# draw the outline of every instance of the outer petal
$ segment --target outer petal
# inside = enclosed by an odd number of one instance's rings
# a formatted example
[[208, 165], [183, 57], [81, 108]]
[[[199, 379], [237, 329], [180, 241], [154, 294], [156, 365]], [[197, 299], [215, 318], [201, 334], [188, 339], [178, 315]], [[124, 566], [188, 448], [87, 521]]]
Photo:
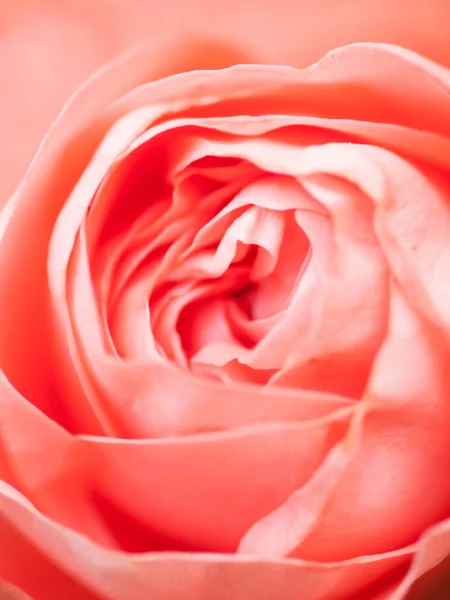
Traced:
[[[391, 594], [399, 583], [414, 547], [388, 555], [362, 558], [334, 564], [307, 563], [302, 561], [265, 560], [227, 555], [169, 554], [130, 555], [109, 552], [38, 513], [27, 500], [3, 482], [0, 491], [1, 550], [7, 551], [0, 561], [0, 575], [32, 594], [35, 600], [50, 600], [63, 597], [87, 600], [91, 598], [131, 599], [150, 596], [158, 599], [180, 599], [206, 600], [225, 599], [231, 584], [237, 598], [271, 600], [274, 590], [283, 590], [283, 598], [297, 600], [299, 589], [310, 600], [345, 600], [355, 592], [370, 600], [391, 600]], [[2, 420], [7, 436], [2, 439], [4, 448], [16, 448], [10, 463], [18, 477], [28, 484], [28, 493], [38, 501], [49, 482], [59, 480], [64, 487], [64, 476], [67, 472], [67, 448], [72, 446], [79, 455], [85, 445], [97, 446], [104, 456], [99, 462], [92, 454], [89, 461], [97, 472], [95, 490], [101, 482], [102, 493], [121, 502], [133, 500], [135, 512], [143, 492], [132, 486], [141, 485], [138, 477], [134, 483], [128, 468], [130, 464], [139, 464], [138, 473], [146, 472], [148, 468], [135, 462], [149, 451], [150, 465], [155, 463], [152, 448], [158, 452], [158, 444], [128, 442], [123, 446], [121, 441], [85, 439], [81, 445], [2, 384]], [[420, 566], [410, 572], [407, 588], [423, 572], [436, 564], [448, 552], [446, 529], [437, 528], [438, 545]], [[68, 490], [72, 507], [80, 507], [80, 497], [73, 495], [73, 486]], [[123, 462], [123, 450], [133, 455], [121, 471], [117, 470]], [[176, 450], [177, 440], [165, 444], [166, 450]], [[117, 479], [119, 472], [122, 485], [118, 489], [110, 484]], [[67, 498], [52, 498], [67, 507]], [[150, 501], [158, 500], [158, 494], [152, 497], [151, 486], [148, 491]], [[264, 467], [254, 469], [254, 475], [264, 474]], [[75, 580], [96, 592], [90, 592], [79, 587]], [[118, 498], [125, 489], [124, 481], [128, 481], [127, 495]], [[267, 443], [258, 442], [255, 448], [268, 447]], [[83, 480], [90, 488], [94, 479]], [[6, 472], [1, 474], [4, 480], [12, 477]], [[26, 445], [20, 440], [23, 435], [28, 436]], [[17, 450], [21, 445], [26, 452], [20, 455]], [[281, 460], [287, 468], [292, 461]], [[129, 494], [130, 489], [136, 489], [136, 494]], [[209, 477], [200, 479], [206, 484]], [[3, 456], [2, 467], [7, 464]]]
[[345, 409], [317, 420], [301, 423], [275, 423], [261, 424], [215, 433], [141, 441], [73, 437], [24, 400], [2, 376], [0, 382], [0, 478], [25, 495], [44, 514], [110, 548], [122, 548], [133, 551], [188, 548], [200, 551], [235, 551], [242, 535], [254, 522], [273, 509], [294, 489], [306, 481], [320, 464], [328, 450], [345, 432], [351, 409]]
[[447, 520], [429, 529], [422, 537], [419, 548], [402, 583], [392, 596], [391, 600], [420, 600], [424, 599], [445, 600], [448, 596], [450, 582], [449, 571], [450, 549], [450, 521]]
[[259, 549], [266, 556], [268, 546], [274, 555], [289, 554], [321, 560], [337, 560], [365, 554], [392, 550], [415, 541], [427, 527], [447, 517], [450, 511], [450, 488], [446, 477], [450, 456], [448, 432], [450, 417], [448, 398], [449, 382], [446, 367], [449, 353], [445, 338], [420, 316], [413, 313], [395, 286], [393, 290], [389, 333], [376, 361], [367, 392], [367, 399], [359, 406], [368, 413], [355, 414], [353, 426], [339, 456], [333, 451], [325, 464], [305, 487], [291, 497], [278, 511], [255, 526], [244, 539], [243, 549], [250, 552]]
[[34, 505], [60, 522], [81, 531], [108, 547], [115, 547], [116, 543], [108, 528], [102, 520], [92, 502], [91, 495], [91, 488], [97, 468], [91, 451], [28, 403], [15, 391], [0, 371], [0, 478], [27, 496]]
[[[22, 544], [31, 542], [49, 561], [41, 565], [42, 574], [51, 577], [51, 563], [56, 564], [60, 569], [105, 600], [134, 600], [151, 598], [155, 600], [229, 600], [230, 596], [235, 600], [271, 600], [277, 596], [287, 600], [298, 600], [299, 593], [304, 600], [346, 600], [353, 595], [362, 594], [369, 600], [388, 597], [380, 592], [392, 589], [392, 578], [398, 579], [403, 574], [412, 549], [384, 556], [363, 558], [345, 563], [324, 565], [299, 561], [267, 561], [230, 555], [161, 553], [132, 555], [104, 550], [87, 539], [59, 525], [38, 513], [26, 499], [6, 484], [0, 483], [0, 521], [10, 526], [9, 543]], [[57, 580], [53, 581], [55, 593], [44, 593], [41, 585], [16, 572], [13, 581], [34, 595], [36, 600], [51, 600], [66, 596], [58, 595], [62, 588]], [[90, 598], [89, 593], [75, 598]]]
[[[304, 424], [265, 424], [219, 433], [150, 441], [132, 441], [89, 439], [85, 441], [93, 448], [98, 474], [93, 488], [102, 499], [105, 507], [111, 507], [111, 529], [120, 535], [125, 533], [127, 517], [142, 527], [141, 543], [137, 535], [134, 543], [129, 535], [130, 546], [124, 545], [126, 549], [188, 548], [199, 551], [235, 552], [243, 534], [257, 520], [272, 510], [299, 485], [307, 481], [318, 467], [329, 449], [345, 430], [348, 414], [343, 414]], [[119, 521], [121, 514], [124, 518], [122, 530]], [[164, 542], [158, 548], [158, 537]]]
[[[60, 107], [73, 90], [97, 67], [136, 42], [146, 42], [158, 35], [163, 39], [190, 30], [201, 36], [205, 34], [232, 45], [243, 46], [250, 59], [262, 62], [306, 66], [337, 45], [372, 40], [400, 44], [450, 66], [450, 55], [445, 24], [450, 20], [450, 10], [447, 3], [440, 0], [416, 0], [406, 6], [409, 18], [405, 19], [405, 5], [401, 2], [392, 3], [387, 0], [368, 0], [363, 4], [357, 0], [347, 0], [338, 4], [332, 0], [284, 0], [282, 11], [275, 0], [261, 0], [256, 7], [252, 2], [244, 5], [237, 0], [219, 0], [212, 4], [207, 0], [196, 0], [186, 3], [180, 0], [169, 4], [150, 2], [124, 2], [120, 0], [98, 0], [88, 8], [76, 0], [15, 2], [3, 0], [0, 10], [0, 53], [9, 58], [1, 62], [0, 81], [6, 82], [8, 93], [1, 96], [0, 129], [9, 142], [0, 148], [0, 163], [2, 175], [0, 206], [16, 186], [41, 139]], [[28, 102], [31, 89], [34, 102]], [[272, 23], [268, 36], [267, 23]], [[235, 62], [243, 61], [236, 56]]]

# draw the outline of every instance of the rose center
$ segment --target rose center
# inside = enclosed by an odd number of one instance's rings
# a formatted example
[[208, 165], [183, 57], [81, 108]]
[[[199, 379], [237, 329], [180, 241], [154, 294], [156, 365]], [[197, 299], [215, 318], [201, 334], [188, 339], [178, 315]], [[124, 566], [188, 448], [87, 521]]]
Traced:
[[309, 241], [296, 222], [294, 211], [274, 211], [256, 206], [249, 206], [239, 213], [216, 243], [187, 249], [166, 278], [163, 292], [156, 289], [150, 298], [151, 327], [160, 352], [167, 358], [192, 371], [223, 380], [240, 379], [266, 384], [277, 369], [256, 369], [251, 366], [251, 353], [276, 325], [288, 305], [309, 252]]

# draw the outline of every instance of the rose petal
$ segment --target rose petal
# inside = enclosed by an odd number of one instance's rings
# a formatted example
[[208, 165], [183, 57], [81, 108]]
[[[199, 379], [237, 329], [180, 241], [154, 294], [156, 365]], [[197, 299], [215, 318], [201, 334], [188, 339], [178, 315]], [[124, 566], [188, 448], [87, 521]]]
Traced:
[[[230, 587], [222, 588], [222, 576], [235, 583], [237, 597], [247, 598], [249, 593], [256, 598], [265, 599], [267, 590], [287, 590], [283, 597], [289, 598], [291, 593], [297, 593], [298, 586], [314, 600], [320, 595], [331, 600], [347, 598], [347, 594], [368, 589], [380, 591], [386, 581], [386, 590], [393, 588], [392, 580], [383, 578], [390, 573], [399, 581], [407, 558], [412, 550], [406, 549], [399, 553], [376, 557], [368, 557], [341, 563], [323, 565], [298, 561], [265, 561], [235, 557], [229, 555], [181, 554], [152, 554], [136, 556], [107, 552], [84, 538], [48, 519], [34, 509], [31, 504], [3, 482], [0, 493], [0, 508], [3, 537], [9, 543], [2, 546], [14, 560], [2, 560], [1, 574], [38, 598], [52, 597], [44, 586], [45, 582], [65, 597], [84, 598], [96, 597], [93, 592], [83, 592], [78, 586], [73, 593], [64, 573], [68, 573], [104, 597], [122, 600], [153, 592], [163, 595], [151, 597], [175, 598], [182, 592], [173, 586], [173, 577], [168, 576], [167, 568], [173, 568], [183, 582], [182, 598], [199, 598], [200, 591], [188, 574], [215, 564], [215, 569], [208, 568], [209, 577], [215, 577], [210, 583], [218, 599]], [[22, 406], [25, 411], [18, 421], [23, 424], [25, 415], [40, 415], [27, 403], [20, 404], [14, 395], [10, 397], [14, 406]], [[35, 431], [46, 429], [50, 421], [41, 416], [29, 423]], [[50, 562], [43, 561], [42, 556], [47, 556], [62, 569], [54, 573]], [[60, 452], [53, 451], [49, 456], [54, 462], [59, 460]], [[28, 564], [26, 580], [22, 567], [17, 571], [17, 565]], [[40, 442], [48, 444], [49, 437], [45, 433]], [[113, 449], [117, 442], [107, 442]], [[103, 448], [106, 440], [98, 440]], [[118, 459], [123, 456], [118, 447]], [[84, 443], [98, 443], [93, 439]], [[258, 571], [258, 578], [252, 575]], [[130, 451], [135, 447], [130, 443]]]
[[[330, 462], [329, 473], [318, 471], [310, 484], [276, 511], [254, 526], [246, 536], [244, 549], [265, 553], [268, 546], [276, 556], [288, 554], [320, 560], [340, 560], [360, 555], [390, 551], [415, 541], [425, 528], [448, 516], [450, 508], [450, 486], [445, 485], [445, 475], [450, 457], [448, 430], [450, 415], [448, 404], [448, 377], [446, 367], [449, 352], [441, 333], [434, 330], [426, 320], [411, 311], [398, 289], [393, 285], [389, 334], [376, 361], [364, 402], [360, 407], [367, 403], [368, 412], [360, 424], [356, 413], [348, 442], [353, 444], [352, 452], [345, 443], [342, 451], [347, 450], [347, 461], [341, 464]], [[321, 495], [321, 505], [315, 501], [317, 485]]]
[[[425, 532], [420, 541], [420, 547], [413, 560], [407, 574], [402, 583], [392, 596], [392, 600], [419, 600], [424, 597], [444, 599], [448, 589], [448, 558], [450, 554], [450, 520], [446, 520], [434, 526]], [[444, 566], [445, 572], [436, 570], [436, 566]], [[437, 571], [437, 578], [433, 570]]]
[[[101, 496], [109, 501], [120, 510], [138, 520], [142, 527], [181, 542], [199, 551], [233, 552], [244, 532], [258, 519], [278, 505], [282, 498], [300, 482], [306, 481], [319, 465], [330, 446], [344, 429], [348, 415], [345, 411], [328, 419], [301, 424], [261, 425], [226, 432], [148, 442], [88, 439], [100, 455], [99, 475], [95, 488]], [[115, 485], [118, 479], [122, 482], [122, 486]], [[263, 446], [266, 452], [259, 452]]]
[[8, 582], [0, 580], [0, 596], [1, 600], [34, 600], [22, 590]]
[[[229, 598], [230, 590], [236, 600], [251, 598], [265, 600], [278, 593], [286, 600], [297, 600], [299, 588], [306, 600], [344, 600], [354, 593], [369, 591], [372, 583], [379, 582], [386, 584], [390, 576], [402, 577], [411, 549], [383, 556], [362, 558], [344, 563], [329, 564], [311, 563], [300, 561], [266, 561], [256, 558], [217, 554], [159, 553], [136, 555], [107, 551], [85, 538], [43, 516], [22, 496], [6, 484], [0, 482], [0, 513], [2, 521], [11, 524], [9, 542], [19, 544], [25, 538], [49, 558], [48, 567], [40, 564], [40, 571], [55, 588], [60, 583], [51, 576], [50, 566], [53, 562], [61, 569], [60, 573], [66, 573], [94, 592], [109, 600], [133, 600], [150, 597], [160, 600], [224, 600]], [[40, 591], [42, 583], [24, 581], [23, 575], [16, 577], [17, 583], [31, 593]]]
[[89, 489], [96, 469], [92, 452], [75, 442], [66, 432], [28, 403], [18, 394], [0, 373], [0, 436], [1, 462], [0, 469], [6, 465], [7, 469], [6, 473], [2, 473], [2, 478], [24, 494], [43, 512], [51, 515], [61, 523], [78, 529], [108, 547], [115, 547], [115, 542], [108, 529], [102, 521], [91, 501]]

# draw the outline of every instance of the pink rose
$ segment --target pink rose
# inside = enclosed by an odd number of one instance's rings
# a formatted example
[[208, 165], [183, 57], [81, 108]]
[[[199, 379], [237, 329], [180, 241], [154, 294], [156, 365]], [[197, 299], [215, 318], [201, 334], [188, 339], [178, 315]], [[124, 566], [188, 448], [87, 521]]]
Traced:
[[22, 183], [0, 215], [0, 576], [6, 581], [4, 598], [20, 597], [20, 589], [35, 600], [65, 599], [88, 600], [404, 600], [419, 577], [432, 571], [450, 552], [450, 443], [449, 362], [450, 292], [450, 71], [410, 51], [384, 44], [356, 44], [338, 48], [307, 69], [262, 65], [241, 65], [211, 70], [214, 46], [192, 56], [188, 47], [131, 53], [97, 75], [74, 96], [49, 132]]

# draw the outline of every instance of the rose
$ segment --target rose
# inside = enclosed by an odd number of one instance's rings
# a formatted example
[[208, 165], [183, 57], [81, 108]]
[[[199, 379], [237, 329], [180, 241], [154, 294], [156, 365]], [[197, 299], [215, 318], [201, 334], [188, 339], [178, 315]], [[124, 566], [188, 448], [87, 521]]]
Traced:
[[181, 64], [158, 67], [145, 51], [120, 60], [89, 83], [70, 103], [50, 131], [24, 181], [1, 215], [0, 278], [1, 533], [0, 576], [34, 598], [289, 599], [405, 598], [415, 581], [441, 562], [449, 552], [448, 520], [450, 488], [446, 480], [450, 450], [447, 378], [448, 322], [449, 124], [449, 71], [410, 52], [388, 45], [364, 44], [339, 48], [308, 69], [243, 65], [215, 71], [193, 71], [185, 53]]

